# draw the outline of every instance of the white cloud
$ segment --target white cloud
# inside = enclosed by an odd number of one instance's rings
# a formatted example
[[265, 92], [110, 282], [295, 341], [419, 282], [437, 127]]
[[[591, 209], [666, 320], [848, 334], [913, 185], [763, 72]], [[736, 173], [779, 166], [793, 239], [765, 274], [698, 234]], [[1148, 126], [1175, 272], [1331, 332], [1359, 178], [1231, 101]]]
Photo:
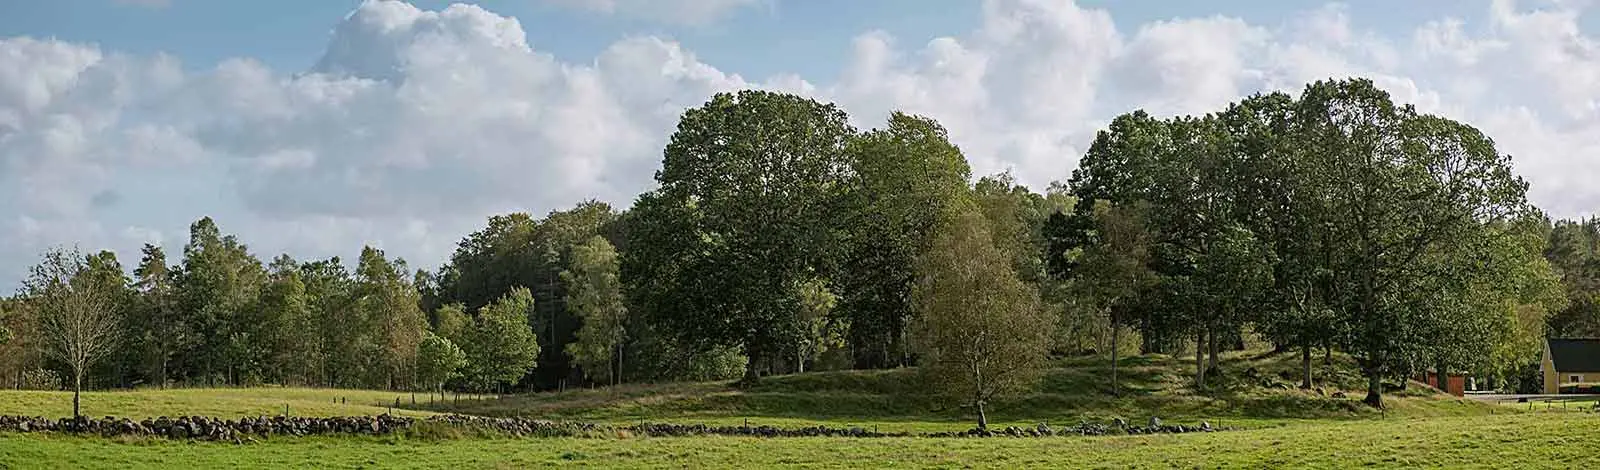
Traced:
[[738, 10], [763, 4], [775, 0], [541, 0], [548, 4], [582, 9], [605, 14], [622, 15], [635, 18], [675, 24], [698, 26], [709, 24], [725, 18]]
[[[464, 4], [427, 12], [399, 2], [367, 1], [336, 27], [325, 53], [308, 71], [273, 70], [249, 57], [183, 68], [167, 56], [130, 56], [88, 45], [26, 38], [0, 39], [0, 281], [11, 286], [46, 245], [78, 243], [87, 249], [114, 248], [130, 259], [145, 241], [181, 246], [188, 221], [212, 214], [226, 231], [240, 234], [263, 258], [286, 251], [302, 257], [350, 256], [368, 242], [422, 266], [434, 266], [489, 214], [511, 210], [550, 211], [593, 196], [623, 206], [648, 187], [678, 113], [719, 91], [756, 87], [802, 93], [838, 102], [864, 127], [877, 125], [892, 108], [929, 115], [944, 123], [980, 174], [1009, 169], [1035, 188], [1066, 177], [1097, 129], [1116, 114], [1141, 107], [1160, 114], [1205, 112], [1259, 89], [1297, 90], [1308, 80], [1357, 75], [1371, 77], [1401, 100], [1475, 124], [1494, 136], [1533, 185], [1532, 199], [1560, 217], [1591, 213], [1600, 201], [1600, 113], [1600, 47], [1580, 28], [1573, 4], [1517, 5], [1496, 1], [1482, 25], [1444, 17], [1403, 34], [1384, 36], [1362, 27], [1337, 5], [1314, 9], [1276, 24], [1254, 24], [1230, 17], [1177, 18], [1119, 30], [1108, 13], [1057, 0], [988, 0], [975, 30], [911, 45], [880, 31], [857, 36], [839, 80], [822, 84], [789, 74], [755, 82], [702, 62], [678, 44], [650, 36], [620, 39], [591, 61], [567, 62], [530, 47], [517, 20]], [[618, 13], [636, 4], [618, 0], [593, 7]], [[695, 2], [703, 8], [752, 2]]]

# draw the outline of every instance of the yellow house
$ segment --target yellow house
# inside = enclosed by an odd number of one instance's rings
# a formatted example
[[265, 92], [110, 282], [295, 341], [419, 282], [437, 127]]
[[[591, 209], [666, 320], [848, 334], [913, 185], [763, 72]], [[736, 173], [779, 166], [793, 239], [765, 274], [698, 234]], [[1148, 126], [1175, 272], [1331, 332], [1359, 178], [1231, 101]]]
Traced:
[[1571, 385], [1600, 383], [1600, 339], [1559, 339], [1551, 338], [1546, 340], [1543, 358], [1541, 364], [1541, 371], [1543, 379], [1543, 394], [1561, 394], [1561, 387]]

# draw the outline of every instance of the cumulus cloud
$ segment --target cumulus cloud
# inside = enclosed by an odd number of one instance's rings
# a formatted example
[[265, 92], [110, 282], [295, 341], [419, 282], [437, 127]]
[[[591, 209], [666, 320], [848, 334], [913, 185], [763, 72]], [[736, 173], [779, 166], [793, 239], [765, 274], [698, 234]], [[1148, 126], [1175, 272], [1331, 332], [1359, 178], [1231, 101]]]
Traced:
[[[862, 128], [879, 124], [891, 109], [929, 115], [944, 123], [980, 174], [1008, 170], [1035, 188], [1066, 177], [1097, 130], [1114, 115], [1140, 107], [1157, 114], [1204, 113], [1254, 91], [1301, 88], [1308, 80], [1364, 75], [1421, 109], [1469, 121], [1495, 137], [1533, 184], [1533, 200], [1560, 217], [1591, 213], [1600, 195], [1588, 182], [1600, 179], [1600, 88], [1600, 48], [1579, 26], [1577, 5], [1493, 3], [1481, 24], [1444, 17], [1399, 35], [1381, 35], [1355, 24], [1338, 4], [1303, 12], [1279, 23], [1256, 24], [1224, 16], [1170, 19], [1120, 30], [1109, 13], [1058, 0], [987, 0], [974, 30], [914, 45], [872, 30], [856, 36], [839, 79], [825, 83], [789, 74], [752, 81], [705, 63], [677, 43], [654, 37], [622, 38], [591, 60], [569, 63], [529, 46], [518, 20], [464, 4], [429, 12], [398, 1], [366, 1], [337, 25], [323, 55], [307, 70], [274, 70], [249, 57], [183, 67], [168, 56], [131, 56], [96, 46], [22, 37], [0, 40], [0, 281], [11, 286], [47, 245], [78, 243], [86, 249], [111, 248], [130, 258], [142, 242], [181, 246], [188, 221], [210, 214], [264, 257], [285, 251], [304, 257], [349, 256], [368, 242], [422, 266], [434, 266], [487, 215], [516, 209], [541, 213], [593, 197], [624, 206], [648, 187], [678, 113], [720, 91], [754, 87], [803, 93], [842, 104]], [[754, 1], [673, 2], [722, 12]], [[634, 1], [589, 1], [590, 8], [621, 13]]]

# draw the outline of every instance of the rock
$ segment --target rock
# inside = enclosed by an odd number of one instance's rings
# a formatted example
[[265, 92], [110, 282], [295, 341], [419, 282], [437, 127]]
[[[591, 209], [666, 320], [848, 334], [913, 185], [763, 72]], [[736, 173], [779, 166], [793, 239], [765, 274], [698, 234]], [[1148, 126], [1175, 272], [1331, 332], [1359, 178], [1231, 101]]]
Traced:
[[1160, 418], [1152, 415], [1149, 419], [1149, 427], [1160, 427], [1162, 422]]
[[1114, 426], [1118, 427], [1123, 429], [1128, 428], [1128, 423], [1122, 418], [1118, 417], [1113, 419]]
[[1209, 432], [1213, 430], [1211, 424], [1207, 421], [1202, 421], [1200, 427], [1201, 431], [1205, 432]]

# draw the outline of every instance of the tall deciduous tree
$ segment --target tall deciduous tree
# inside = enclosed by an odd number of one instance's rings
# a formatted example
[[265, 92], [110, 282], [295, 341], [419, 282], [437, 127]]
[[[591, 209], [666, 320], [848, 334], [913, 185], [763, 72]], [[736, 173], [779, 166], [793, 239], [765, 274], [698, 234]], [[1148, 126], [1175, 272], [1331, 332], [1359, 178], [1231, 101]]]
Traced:
[[1242, 227], [1235, 226], [1225, 229], [1215, 240], [1208, 243], [1196, 258], [1194, 274], [1189, 278], [1194, 288], [1188, 290], [1191, 300], [1207, 309], [1205, 314], [1196, 319], [1197, 330], [1205, 332], [1204, 341], [1197, 341], [1197, 362], [1200, 345], [1205, 345], [1210, 358], [1209, 363], [1203, 367], [1197, 366], [1197, 385], [1204, 389], [1206, 373], [1217, 370], [1220, 346], [1217, 332], [1226, 328], [1236, 328], [1247, 320], [1252, 310], [1263, 304], [1273, 281], [1274, 254], [1250, 232]]
[[1053, 319], [1041, 308], [1036, 291], [1018, 277], [1005, 253], [997, 249], [983, 216], [968, 210], [952, 217], [950, 224], [938, 232], [930, 249], [919, 259], [917, 281], [912, 294], [919, 313], [917, 321], [917, 343], [925, 358], [921, 369], [935, 390], [976, 408], [980, 430], [987, 427], [986, 405], [995, 397], [1024, 390], [1039, 378], [1047, 357]]
[[190, 377], [210, 381], [220, 374], [227, 382], [238, 382], [240, 369], [224, 359], [230, 349], [237, 350], [251, 336], [253, 327], [259, 322], [250, 321], [260, 289], [265, 279], [265, 272], [259, 260], [249, 253], [246, 246], [231, 235], [223, 236], [212, 218], [204, 217], [191, 225], [189, 243], [185, 245], [183, 268], [178, 279], [179, 304], [197, 338], [196, 344], [186, 355]]
[[571, 267], [561, 274], [567, 286], [566, 305], [582, 322], [576, 341], [567, 345], [567, 352], [591, 379], [616, 383], [621, 381], [623, 354], [622, 347], [627, 337], [628, 313], [624, 300], [618, 273], [618, 256], [613, 246], [598, 234], [585, 242], [572, 248]]
[[388, 261], [381, 250], [366, 246], [361, 254], [356, 274], [355, 299], [358, 310], [371, 330], [377, 350], [373, 352], [371, 371], [383, 371], [381, 376], [387, 387], [393, 388], [408, 380], [407, 372], [415, 365], [415, 355], [426, 326], [426, 320], [420, 309], [420, 297], [414, 286], [409, 283], [404, 260]]
[[849, 318], [848, 340], [853, 344], [856, 367], [891, 367], [905, 364], [908, 352], [905, 346], [908, 323], [913, 311], [909, 293], [914, 282], [914, 259], [928, 247], [934, 226], [953, 200], [966, 192], [970, 169], [959, 148], [949, 142], [947, 130], [933, 119], [896, 112], [892, 114], [886, 127], [868, 132], [851, 141], [849, 150], [852, 181], [849, 209], [838, 214], [850, 221], [844, 267], [833, 280], [839, 292], [839, 310]]
[[272, 261], [269, 280], [263, 291], [259, 305], [263, 322], [259, 328], [262, 332], [267, 354], [265, 358], [267, 377], [279, 382], [305, 384], [312, 380], [310, 373], [317, 365], [318, 351], [321, 345], [321, 339], [317, 334], [316, 321], [305, 286], [301, 279], [300, 266], [290, 257], [283, 255]]
[[840, 216], [835, 213], [847, 192], [848, 161], [845, 146], [855, 133], [838, 107], [795, 96], [762, 91], [742, 91], [736, 94], [719, 94], [700, 107], [685, 112], [664, 153], [663, 169], [656, 175], [661, 188], [642, 196], [636, 205], [622, 274], [633, 287], [633, 297], [662, 329], [704, 351], [717, 346], [741, 346], [747, 355], [746, 383], [758, 379], [762, 365], [798, 335], [795, 318], [801, 306], [787, 288], [818, 271], [826, 271], [836, 262], [841, 246]]
[[1112, 332], [1111, 351], [1112, 373], [1110, 378], [1113, 394], [1119, 394], [1118, 370], [1120, 331], [1138, 305], [1137, 296], [1147, 291], [1155, 280], [1153, 272], [1149, 269], [1151, 237], [1145, 219], [1146, 205], [1138, 201], [1119, 205], [1101, 202], [1093, 209], [1094, 231], [1094, 242], [1082, 251], [1075, 263], [1077, 272], [1073, 285], [1086, 306], [1108, 317]]
[[428, 386], [429, 390], [438, 392], [442, 396], [444, 392], [443, 387], [446, 382], [458, 376], [466, 363], [466, 355], [459, 347], [450, 340], [430, 332], [424, 332], [423, 340], [419, 343], [417, 373], [417, 378], [420, 383]]
[[44, 354], [67, 365], [73, 375], [73, 416], [80, 416], [80, 396], [86, 372], [115, 349], [121, 339], [117, 299], [125, 285], [117, 285], [94, 274], [88, 261], [75, 250], [54, 249], [46, 253], [42, 262], [34, 267], [24, 286], [24, 294], [39, 316], [40, 345]]
[[1368, 80], [1321, 81], [1307, 86], [1295, 112], [1296, 162], [1306, 165], [1300, 170], [1327, 177], [1318, 184], [1310, 185], [1296, 202], [1297, 210], [1314, 217], [1315, 225], [1327, 235], [1321, 246], [1329, 261], [1322, 271], [1331, 296], [1330, 305], [1340, 317], [1342, 348], [1358, 358], [1370, 382], [1366, 403], [1381, 407], [1381, 378], [1407, 372], [1408, 365], [1434, 338], [1436, 322], [1457, 306], [1443, 301], [1466, 293], [1464, 282], [1442, 282], [1471, 267], [1471, 256], [1459, 256], [1459, 248], [1494, 233], [1487, 229], [1493, 223], [1526, 213], [1526, 183], [1512, 173], [1508, 156], [1498, 153], [1491, 141], [1471, 127], [1441, 118], [1418, 115], [1410, 106], [1397, 106]]
[[535, 312], [533, 294], [526, 288], [515, 288], [499, 300], [480, 310], [466, 341], [460, 345], [467, 355], [466, 379], [479, 389], [488, 390], [504, 384], [513, 385], [536, 365], [540, 347], [528, 321], [529, 316]]

